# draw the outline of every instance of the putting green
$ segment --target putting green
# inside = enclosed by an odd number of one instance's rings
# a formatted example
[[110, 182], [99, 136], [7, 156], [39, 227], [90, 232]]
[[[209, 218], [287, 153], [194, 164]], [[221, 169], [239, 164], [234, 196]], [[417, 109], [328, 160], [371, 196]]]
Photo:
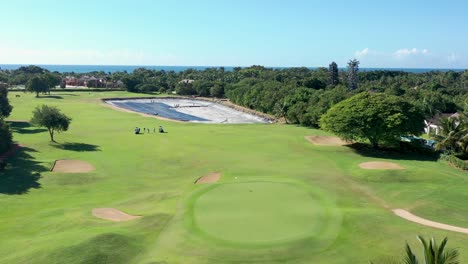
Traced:
[[195, 226], [202, 232], [215, 239], [242, 244], [268, 244], [292, 241], [304, 238], [313, 237], [321, 233], [324, 229], [330, 216], [321, 198], [300, 185], [292, 183], [270, 182], [241, 182], [239, 183], [228, 183], [215, 185], [198, 195], [193, 204], [193, 216]]

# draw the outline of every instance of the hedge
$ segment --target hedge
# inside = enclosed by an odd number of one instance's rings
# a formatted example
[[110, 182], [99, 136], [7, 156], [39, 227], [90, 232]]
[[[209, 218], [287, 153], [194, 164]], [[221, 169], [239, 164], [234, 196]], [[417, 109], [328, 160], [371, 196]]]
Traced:
[[453, 155], [441, 155], [441, 159], [445, 160], [446, 161], [463, 170], [468, 170], [468, 162], [465, 161], [460, 159]]

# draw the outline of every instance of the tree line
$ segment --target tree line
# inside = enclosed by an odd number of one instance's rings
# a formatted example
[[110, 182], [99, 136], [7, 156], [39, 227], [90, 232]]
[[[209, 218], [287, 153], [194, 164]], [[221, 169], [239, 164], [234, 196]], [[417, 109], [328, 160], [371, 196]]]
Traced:
[[[410, 103], [427, 119], [439, 113], [468, 113], [468, 71], [434, 71], [422, 73], [412, 73], [403, 71], [387, 70], [359, 71], [359, 61], [350, 59], [345, 70], [341, 70], [334, 61], [327, 67], [312, 69], [303, 67], [293, 68], [269, 68], [256, 65], [244, 68], [238, 67], [228, 70], [223, 67], [208, 68], [204, 70], [188, 69], [180, 72], [139, 68], [130, 73], [126, 72], [94, 72], [86, 73], [112, 82], [121, 81], [129, 92], [146, 93], [175, 93], [181, 95], [227, 98], [236, 104], [273, 115], [289, 123], [319, 128], [321, 117], [334, 105], [360, 93], [377, 93], [397, 97], [401, 101]], [[51, 72], [37, 66], [25, 66], [15, 70], [0, 70], [0, 82], [9, 85], [24, 84], [28, 90], [36, 92], [36, 96], [41, 92], [49, 92], [50, 88], [61, 83], [66, 76], [80, 77], [85, 74]]]

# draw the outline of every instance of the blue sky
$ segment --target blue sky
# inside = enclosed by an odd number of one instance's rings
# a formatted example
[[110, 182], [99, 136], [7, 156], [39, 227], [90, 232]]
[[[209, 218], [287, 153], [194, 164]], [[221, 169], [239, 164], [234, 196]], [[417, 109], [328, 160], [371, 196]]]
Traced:
[[276, 66], [326, 66], [333, 60], [342, 68], [349, 59], [356, 58], [361, 61], [361, 67], [430, 68], [468, 68], [468, 1], [395, 0], [389, 1], [363, 0], [359, 1], [271, 0], [238, 0], [234, 1], [212, 0], [186, 1], [174, 0], [92, 1], [86, 0], [74, 1], [32, 0], [14, 1], [0, 0], [1, 17], [0, 64], [53, 64], [136, 65], [245, 66], [255, 65]]

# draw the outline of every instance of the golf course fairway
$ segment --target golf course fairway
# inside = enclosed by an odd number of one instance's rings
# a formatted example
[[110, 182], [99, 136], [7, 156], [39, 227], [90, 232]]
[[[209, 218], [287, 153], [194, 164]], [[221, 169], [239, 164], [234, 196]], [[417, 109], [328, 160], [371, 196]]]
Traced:
[[[21, 145], [8, 159], [7, 166], [0, 174], [0, 263], [69, 264], [93, 263], [134, 264], [192, 264], [289, 263], [298, 264], [321, 263], [331, 264], [366, 263], [383, 263], [391, 257], [402, 256], [406, 240], [412, 248], [420, 249], [416, 236], [434, 237], [439, 241], [448, 236], [447, 247], [460, 249], [460, 263], [468, 263], [468, 234], [440, 229], [410, 221], [395, 214], [391, 209], [402, 209], [420, 218], [443, 224], [468, 228], [468, 173], [451, 167], [443, 161], [413, 153], [368, 152], [341, 144], [315, 144], [307, 139], [324, 140], [335, 136], [320, 130], [286, 124], [202, 124], [170, 121], [108, 107], [101, 99], [154, 96], [117, 91], [95, 92], [73, 92], [65, 90], [36, 98], [34, 93], [12, 92], [7, 95], [14, 109], [6, 121], [11, 128], [15, 143]], [[44, 104], [57, 107], [72, 120], [69, 130], [55, 135], [56, 142], [50, 142], [48, 130], [32, 125], [30, 121], [34, 108]], [[389, 162], [397, 164], [405, 169], [362, 169], [360, 164], [369, 162]], [[214, 180], [196, 184], [197, 179], [212, 175]], [[135, 127], [146, 128], [146, 132], [139, 135], [134, 134]], [[166, 133], [157, 133], [158, 126], [163, 126]]]

